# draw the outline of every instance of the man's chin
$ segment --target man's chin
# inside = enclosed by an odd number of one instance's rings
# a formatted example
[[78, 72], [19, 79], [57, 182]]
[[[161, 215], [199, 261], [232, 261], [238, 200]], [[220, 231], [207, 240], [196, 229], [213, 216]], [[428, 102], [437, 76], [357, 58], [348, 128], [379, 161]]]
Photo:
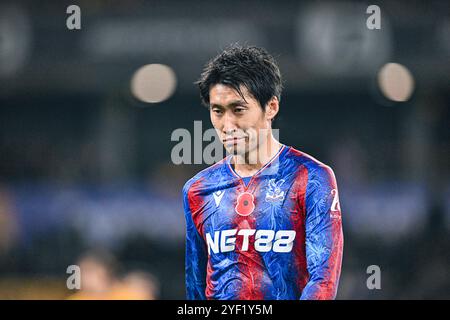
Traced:
[[243, 147], [239, 147], [235, 145], [236, 146], [225, 146], [226, 151], [230, 154], [234, 156], [243, 156], [248, 152], [244, 146]]

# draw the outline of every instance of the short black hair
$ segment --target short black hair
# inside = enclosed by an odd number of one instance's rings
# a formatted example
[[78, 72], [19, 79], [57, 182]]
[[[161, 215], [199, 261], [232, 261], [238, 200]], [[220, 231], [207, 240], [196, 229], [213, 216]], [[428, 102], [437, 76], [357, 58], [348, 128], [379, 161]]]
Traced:
[[217, 84], [221, 84], [229, 86], [238, 92], [243, 99], [244, 97], [241, 91], [241, 85], [245, 87], [249, 92], [260, 104], [264, 111], [267, 103], [274, 96], [280, 100], [282, 89], [282, 82], [280, 70], [274, 58], [265, 49], [254, 46], [244, 46], [234, 45], [229, 47], [207, 63], [204, 68], [200, 78], [196, 83], [200, 90], [200, 94], [202, 102], [208, 108], [210, 103], [210, 98], [209, 94], [211, 87]]

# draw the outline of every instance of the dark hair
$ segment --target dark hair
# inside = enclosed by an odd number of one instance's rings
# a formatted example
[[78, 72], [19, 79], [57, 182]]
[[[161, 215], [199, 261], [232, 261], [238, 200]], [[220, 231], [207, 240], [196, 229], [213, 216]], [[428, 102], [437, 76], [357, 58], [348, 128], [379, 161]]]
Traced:
[[223, 84], [229, 86], [238, 92], [241, 97], [244, 98], [240, 88], [242, 84], [260, 104], [264, 111], [266, 106], [271, 97], [276, 96], [280, 101], [282, 89], [282, 81], [279, 68], [275, 60], [265, 49], [253, 46], [242, 47], [235, 45], [228, 48], [207, 63], [204, 68], [200, 78], [196, 83], [200, 90], [200, 94], [202, 102], [206, 107], [209, 107], [210, 99], [209, 92], [211, 87], [217, 84]]

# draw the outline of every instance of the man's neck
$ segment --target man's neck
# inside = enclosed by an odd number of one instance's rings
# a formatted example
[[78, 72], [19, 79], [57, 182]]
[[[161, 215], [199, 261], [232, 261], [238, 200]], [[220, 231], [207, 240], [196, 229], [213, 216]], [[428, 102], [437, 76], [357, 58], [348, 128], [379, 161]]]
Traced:
[[240, 156], [242, 155], [233, 156], [232, 162], [234, 167], [234, 169], [239, 176], [244, 177], [252, 176], [265, 165], [277, 154], [281, 147], [281, 143], [279, 142], [271, 135], [269, 139], [264, 144], [260, 145], [256, 149], [251, 151], [247, 154]]

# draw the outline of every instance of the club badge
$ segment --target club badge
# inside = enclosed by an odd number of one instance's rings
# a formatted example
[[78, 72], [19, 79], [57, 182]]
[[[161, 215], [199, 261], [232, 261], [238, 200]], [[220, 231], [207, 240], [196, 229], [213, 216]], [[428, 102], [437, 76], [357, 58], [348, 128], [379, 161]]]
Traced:
[[265, 199], [269, 202], [276, 202], [283, 201], [285, 196], [285, 192], [281, 190], [281, 188], [282, 184], [286, 181], [283, 179], [278, 180], [280, 181], [275, 182], [275, 179], [270, 179], [268, 186], [268, 190], [267, 190]]

